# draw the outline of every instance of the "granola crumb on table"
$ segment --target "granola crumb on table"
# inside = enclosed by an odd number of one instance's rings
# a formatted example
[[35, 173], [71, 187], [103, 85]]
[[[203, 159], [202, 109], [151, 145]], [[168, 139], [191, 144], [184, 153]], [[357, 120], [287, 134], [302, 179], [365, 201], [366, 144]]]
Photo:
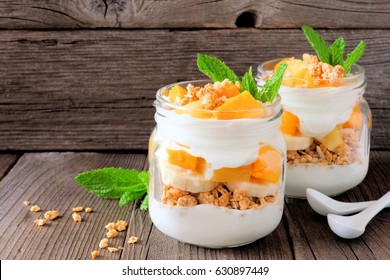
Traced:
[[127, 226], [127, 222], [123, 220], [118, 220], [115, 224], [115, 228], [117, 231], [121, 231], [125, 230]]
[[31, 202], [27, 200], [22, 203], [27, 206], [31, 204]]
[[93, 259], [93, 260], [97, 258], [99, 255], [99, 251], [95, 250], [92, 252], [91, 253], [91, 259]]
[[116, 230], [116, 223], [112, 222], [111, 222], [109, 223], [104, 227], [108, 230]]
[[88, 213], [89, 213], [93, 212], [93, 208], [89, 207], [87, 207], [86, 209], [85, 207], [85, 212]]
[[83, 211], [83, 207], [82, 206], [79, 206], [75, 207], [71, 210], [74, 212], [79, 212]]
[[75, 213], [72, 214], [72, 219], [73, 217], [74, 222], [81, 222], [82, 220], [81, 216], [75, 212]]
[[117, 236], [118, 234], [117, 230], [115, 229], [110, 229], [107, 233], [107, 235], [106, 233], [107, 238], [113, 238]]
[[109, 243], [108, 244], [108, 240], [107, 238], [103, 238], [99, 243], [99, 248], [103, 249], [108, 247]]
[[45, 212], [44, 217], [45, 215], [45, 218], [49, 220], [53, 220], [60, 216], [60, 214], [58, 210], [52, 210]]
[[131, 236], [128, 241], [127, 243], [131, 244], [135, 244], [138, 240], [139, 238], [135, 236]]
[[34, 222], [34, 224], [38, 226], [42, 226], [46, 225], [47, 221], [45, 218], [40, 218], [42, 219], [36, 219]]
[[113, 253], [118, 251], [120, 249], [113, 247], [109, 247], [107, 248], [109, 252]]
[[37, 205], [33, 205], [30, 209], [31, 212], [37, 212], [41, 211], [41, 208]]

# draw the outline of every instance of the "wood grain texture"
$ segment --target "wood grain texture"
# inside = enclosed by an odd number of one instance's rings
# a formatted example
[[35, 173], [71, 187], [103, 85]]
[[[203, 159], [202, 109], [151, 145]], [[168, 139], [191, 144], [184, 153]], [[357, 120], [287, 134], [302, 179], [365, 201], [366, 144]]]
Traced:
[[[105, 250], [101, 250], [101, 259], [250, 259], [390, 259], [390, 210], [383, 210], [368, 226], [366, 232], [362, 237], [354, 240], [344, 240], [335, 236], [329, 229], [325, 218], [314, 213], [305, 200], [287, 199], [283, 220], [275, 231], [266, 237], [251, 244], [233, 249], [206, 249], [182, 243], [164, 235], [153, 226], [148, 214], [139, 210], [135, 204], [119, 207], [117, 201], [101, 200], [73, 182], [73, 177], [80, 172], [97, 168], [112, 166], [142, 169], [146, 167], [146, 155], [140, 154], [57, 153], [29, 153], [22, 156], [15, 166], [0, 183], [0, 259], [89, 259], [90, 252], [98, 248], [98, 243], [105, 234], [104, 226], [109, 222], [121, 219], [129, 221], [127, 232], [121, 232], [118, 237], [109, 240], [111, 245], [125, 247], [122, 252], [112, 254]], [[345, 201], [360, 201], [378, 198], [389, 190], [389, 172], [390, 152], [373, 152], [371, 156], [370, 169], [367, 177], [361, 185], [336, 198]], [[48, 209], [59, 209], [63, 216], [46, 226], [39, 228], [33, 225], [33, 221]], [[75, 224], [71, 218], [71, 209], [78, 205], [94, 207], [95, 211], [89, 214], [82, 213], [84, 222]], [[41, 206], [44, 212], [31, 213], [28, 206], [22, 204], [26, 199]], [[138, 244], [130, 245], [125, 242], [133, 235], [140, 237]]]
[[[332, 232], [328, 226], [326, 217], [321, 216], [313, 211], [306, 200], [291, 199], [287, 199], [285, 214], [287, 226], [289, 230], [289, 236], [291, 236], [295, 259], [379, 259], [388, 260], [390, 257], [390, 210], [386, 209], [377, 215], [368, 225], [365, 233], [361, 237], [351, 240], [346, 240], [338, 237]], [[368, 174], [364, 181], [357, 187], [334, 198], [343, 201], [363, 201], [379, 199], [383, 195], [390, 190], [390, 179], [388, 175], [390, 172], [390, 152], [374, 152], [370, 153], [370, 164]]]
[[237, 28], [237, 18], [244, 13], [248, 15], [240, 18], [238, 25], [243, 22], [243, 25], [260, 28], [294, 28], [306, 24], [314, 27], [331, 28], [390, 28], [390, 5], [388, 1], [379, 0], [365, 1], [340, 1], [336, 0], [322, 1], [298, 0], [270, 0], [266, 1], [250, 0], [241, 1], [227, 0], [218, 1], [212, 0], [167, 0], [163, 1], [149, 0], [132, 1], [128, 0], [79, 0], [69, 1], [61, 0], [37, 1], [19, 0], [15, 1], [3, 0], [0, 4], [0, 28], [16, 29], [63, 28], [216, 28]]
[[16, 154], [0, 154], [0, 180], [4, 177], [16, 162], [20, 156]]
[[[0, 183], [0, 245], [0, 259], [89, 259], [92, 251], [98, 249], [99, 241], [104, 238], [107, 231], [104, 226], [110, 222], [116, 222], [119, 218], [128, 221], [134, 215], [135, 207], [135, 203], [120, 208], [117, 201], [103, 200], [96, 197], [73, 181], [74, 176], [83, 171], [109, 166], [140, 169], [144, 168], [146, 156], [141, 154], [103, 154], [85, 153], [81, 154], [63, 153], [48, 153], [44, 154], [24, 154], [10, 172]], [[47, 226], [40, 227], [34, 226], [34, 220], [39, 217], [43, 217], [44, 211], [58, 209], [63, 217], [50, 222]], [[95, 210], [91, 214], [81, 213], [84, 222], [75, 223], [71, 217], [72, 207], [80, 206], [91, 207]], [[110, 246], [124, 246], [126, 233], [121, 231], [116, 238], [110, 240]], [[23, 205], [23, 200], [28, 200], [42, 208], [42, 212], [34, 213], [29, 211], [30, 206]], [[101, 258], [108, 259], [120, 259], [121, 252], [112, 254], [105, 250], [101, 252]]]
[[[114, 150], [147, 149], [147, 141], [154, 124], [154, 109], [152, 105], [157, 89], [173, 82], [203, 78], [196, 65], [196, 53], [201, 52], [219, 56], [241, 76], [251, 64], [255, 67], [261, 62], [275, 58], [296, 55], [311, 50], [300, 30], [272, 30], [236, 29], [232, 30], [213, 30], [183, 31], [156, 30], [148, 31], [139, 30], [59, 31], [44, 32], [40, 31], [0, 31], [0, 64], [3, 68], [0, 74], [0, 150]], [[341, 36], [346, 39], [348, 52], [363, 38], [367, 43], [367, 50], [361, 62], [367, 72], [368, 84], [365, 95], [371, 107], [373, 115], [372, 148], [388, 149], [390, 145], [389, 123], [390, 117], [390, 53], [387, 48], [390, 43], [390, 30], [321, 30], [321, 34], [329, 41]]]

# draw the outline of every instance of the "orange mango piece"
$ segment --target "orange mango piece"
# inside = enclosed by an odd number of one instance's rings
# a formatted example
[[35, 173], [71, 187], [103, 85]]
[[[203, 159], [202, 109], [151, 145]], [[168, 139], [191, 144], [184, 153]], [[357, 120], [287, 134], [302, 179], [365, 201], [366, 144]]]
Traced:
[[176, 85], [172, 87], [169, 92], [168, 99], [171, 103], [178, 103], [177, 100], [178, 99], [180, 100], [184, 98], [184, 97], [187, 93], [187, 90], [180, 86], [180, 85]]
[[[227, 120], [230, 119], [249, 118], [253, 118], [260, 117], [263, 113], [262, 105], [247, 91], [243, 91], [243, 92], [231, 98], [226, 102], [222, 105], [216, 108], [217, 113], [216, 111], [213, 116], [217, 119]], [[257, 110], [250, 110], [252, 109], [259, 109]]]
[[282, 165], [282, 155], [279, 151], [274, 148], [270, 146], [264, 146], [259, 149], [258, 156], [257, 160], [252, 164], [252, 172], [251, 176], [257, 179], [268, 182], [273, 183], [277, 183], [281, 175]]
[[167, 149], [168, 157], [168, 162], [175, 165], [179, 166], [185, 169], [188, 169], [196, 173], [202, 174], [204, 170], [206, 165], [206, 161], [204, 158], [200, 157], [196, 157], [182, 150], [177, 150]]
[[299, 122], [300, 124], [299, 118], [295, 115], [285, 110], [282, 116], [282, 119], [280, 127], [281, 131], [285, 134], [287, 134], [293, 136], [299, 134]]
[[328, 134], [323, 138], [321, 139], [316, 139], [318, 140], [327, 147], [328, 150], [335, 151], [337, 147], [344, 144], [344, 141], [342, 129], [341, 125], [338, 125]]
[[252, 170], [252, 166], [250, 165], [245, 165], [247, 166], [243, 166], [235, 168], [223, 168], [216, 170], [214, 170], [213, 176], [210, 181], [217, 182], [222, 182], [243, 181], [247, 181], [250, 179]]
[[233, 84], [226, 87], [221, 90], [220, 96], [226, 96], [227, 98], [231, 98], [236, 96], [240, 94], [240, 92], [238, 88]]
[[277, 63], [275, 65], [273, 70], [274, 70], [275, 73], [281, 63], [283, 62], [287, 62], [291, 59], [293, 58], [291, 57], [286, 57], [288, 58], [284, 58]]
[[358, 105], [356, 105], [353, 109], [352, 115], [351, 116], [349, 120], [343, 124], [343, 128], [351, 128], [356, 130], [360, 130], [362, 128], [363, 118], [362, 114]]

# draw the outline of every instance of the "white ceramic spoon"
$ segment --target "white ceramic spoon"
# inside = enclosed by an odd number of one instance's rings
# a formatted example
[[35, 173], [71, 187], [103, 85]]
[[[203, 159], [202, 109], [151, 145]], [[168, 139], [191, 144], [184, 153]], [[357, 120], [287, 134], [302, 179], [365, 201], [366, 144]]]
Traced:
[[[356, 202], [341, 202], [333, 199], [313, 189], [308, 188], [306, 191], [306, 194], [309, 205], [311, 206], [313, 210], [321, 215], [326, 216], [330, 214], [346, 215], [362, 211], [374, 203], [376, 201]], [[386, 207], [390, 207], [390, 202], [389, 202]]]
[[383, 196], [375, 202], [370, 206], [361, 212], [352, 216], [343, 216], [332, 214], [327, 214], [328, 223], [332, 231], [339, 236], [343, 238], [350, 239], [356, 238], [363, 234], [365, 230], [366, 226], [371, 219], [383, 209], [387, 206], [390, 201], [390, 191]]

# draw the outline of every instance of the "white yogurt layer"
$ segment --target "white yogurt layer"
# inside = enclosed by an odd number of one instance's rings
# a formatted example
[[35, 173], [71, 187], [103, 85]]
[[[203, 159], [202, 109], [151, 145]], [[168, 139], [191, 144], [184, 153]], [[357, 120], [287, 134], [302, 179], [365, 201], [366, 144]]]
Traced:
[[273, 231], [279, 224], [283, 213], [283, 200], [282, 196], [278, 196], [276, 201], [272, 203], [267, 203], [255, 209], [247, 210], [242, 210], [228, 209], [224, 207], [217, 207], [213, 205], [204, 204], [191, 207], [185, 207], [165, 205], [151, 197], [149, 201], [150, 216], [155, 226], [163, 233], [180, 241], [201, 246], [213, 248], [230, 247], [238, 246], [250, 243], [267, 235]]
[[323, 137], [333, 130], [338, 124], [344, 123], [350, 118], [352, 111], [358, 100], [364, 93], [364, 88], [356, 88], [357, 84], [353, 86], [332, 87], [322, 88], [294, 88], [282, 86], [279, 92], [282, 98], [282, 103], [285, 110], [290, 112], [298, 117], [300, 121], [300, 130], [304, 135], [319, 138]]
[[332, 196], [339, 194], [348, 190], [362, 182], [366, 175], [368, 170], [369, 158], [365, 157], [360, 163], [356, 162], [349, 165], [342, 165], [322, 166], [317, 164], [313, 164], [292, 166], [287, 166], [286, 179], [286, 195], [292, 197], [306, 198], [306, 188], [312, 188], [327, 195]]
[[202, 119], [194, 118], [186, 114], [176, 114], [175, 112], [166, 110], [162, 113], [166, 116], [155, 115], [158, 128], [155, 140], [159, 142], [161, 147], [157, 156], [162, 158], [166, 158], [165, 149], [183, 150], [194, 156], [204, 158], [207, 162], [207, 168], [205, 171], [205, 180], [212, 178], [214, 170], [226, 167], [233, 168], [250, 164], [257, 159], [259, 147], [264, 143], [270, 143], [280, 151], [284, 151], [285, 147], [285, 143], [279, 135], [279, 131], [280, 119], [272, 121], [268, 119], [238, 119], [230, 120]]

